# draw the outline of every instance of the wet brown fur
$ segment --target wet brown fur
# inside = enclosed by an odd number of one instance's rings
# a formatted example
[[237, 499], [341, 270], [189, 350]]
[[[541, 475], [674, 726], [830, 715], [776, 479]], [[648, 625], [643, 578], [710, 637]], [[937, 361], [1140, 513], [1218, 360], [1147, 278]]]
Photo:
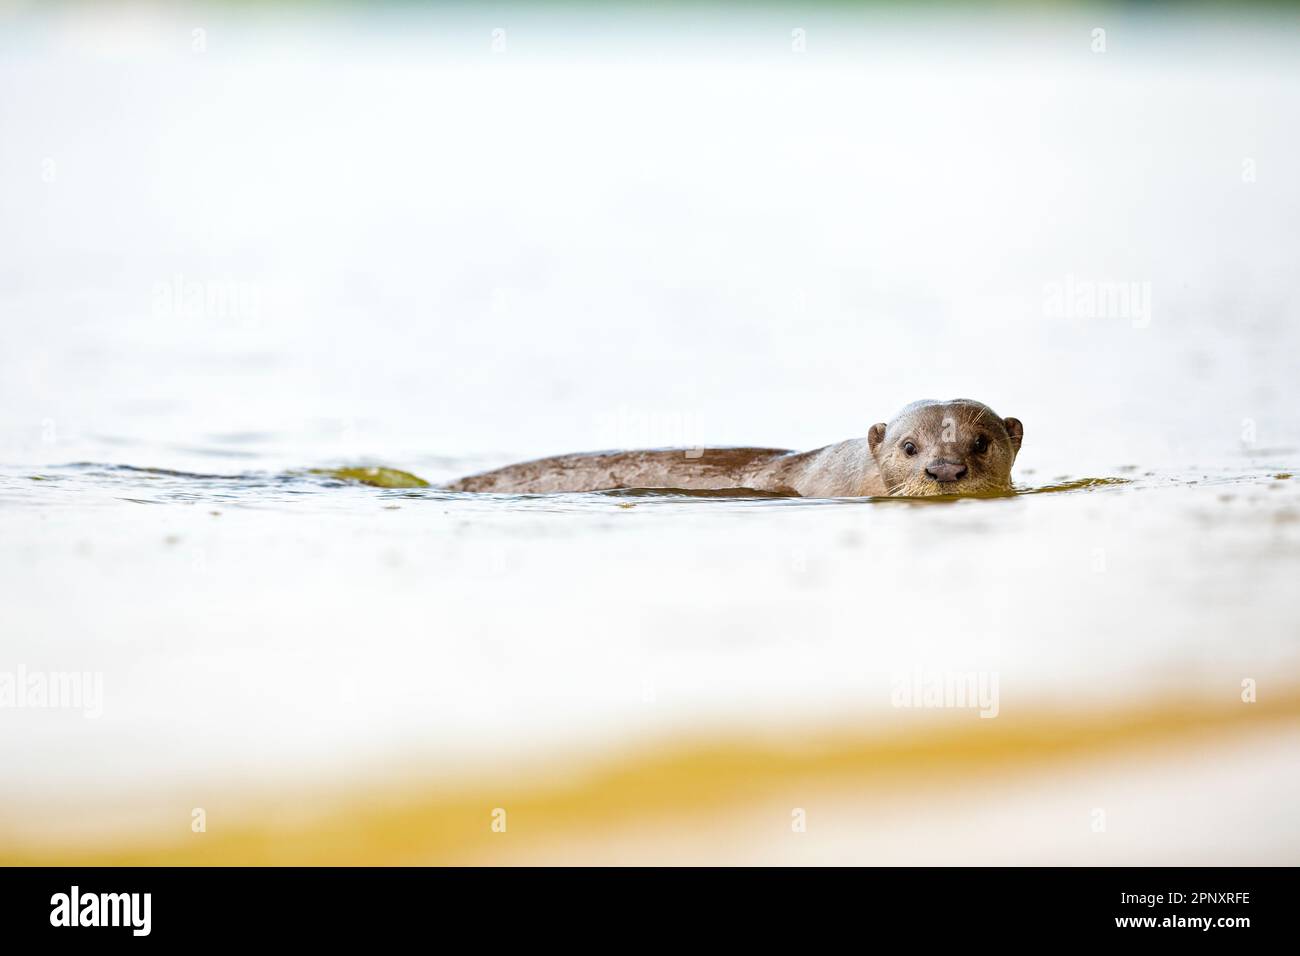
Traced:
[[[926, 401], [909, 404], [892, 422], [873, 425], [866, 438], [854, 439], [806, 452], [764, 448], [663, 449], [572, 454], [534, 460], [463, 478], [446, 486], [453, 491], [514, 494], [580, 492], [630, 488], [668, 488], [692, 490], [747, 490], [812, 497], [849, 497], [895, 495], [975, 494], [1010, 490], [1010, 469], [1019, 448], [1022, 428], [1016, 419], [1000, 419], [985, 405], [960, 398], [949, 402]], [[963, 462], [969, 473], [958, 481], [941, 483], [926, 475], [926, 464], [936, 460]], [[990, 445], [984, 453], [973, 453], [971, 443], [982, 434]], [[901, 446], [911, 440], [919, 452], [907, 457]]]

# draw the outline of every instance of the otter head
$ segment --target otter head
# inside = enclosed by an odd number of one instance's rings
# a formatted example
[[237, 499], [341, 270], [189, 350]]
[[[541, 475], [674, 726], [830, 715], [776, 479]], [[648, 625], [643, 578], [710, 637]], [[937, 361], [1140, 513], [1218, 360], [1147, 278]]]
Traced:
[[1023, 426], [1017, 418], [1000, 418], [988, 407], [972, 400], [958, 399], [946, 402], [920, 401], [906, 406], [891, 422], [874, 424], [868, 432], [868, 444], [890, 496], [965, 495], [1011, 491], [1010, 470], [1022, 443]]

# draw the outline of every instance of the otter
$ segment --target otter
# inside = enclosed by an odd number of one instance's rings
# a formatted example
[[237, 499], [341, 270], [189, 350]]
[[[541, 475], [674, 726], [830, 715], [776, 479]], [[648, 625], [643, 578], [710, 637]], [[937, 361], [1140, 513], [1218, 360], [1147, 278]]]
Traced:
[[1000, 418], [988, 406], [968, 398], [947, 401], [921, 400], [907, 405], [891, 422], [873, 424], [865, 436], [805, 452], [751, 447], [653, 450], [570, 454], [521, 463], [466, 477], [443, 487], [451, 491], [524, 494], [598, 491], [631, 488], [654, 488], [714, 491], [746, 489], [772, 494], [809, 497], [926, 496], [995, 494], [1011, 492], [1011, 469], [1022, 442], [1023, 426], [1017, 418]]

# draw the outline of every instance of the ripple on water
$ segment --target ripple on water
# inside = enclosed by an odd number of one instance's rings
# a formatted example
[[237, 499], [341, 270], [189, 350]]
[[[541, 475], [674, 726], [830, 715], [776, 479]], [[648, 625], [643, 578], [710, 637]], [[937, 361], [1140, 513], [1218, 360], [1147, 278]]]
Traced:
[[310, 499], [336, 507], [380, 497], [470, 503], [478, 507], [584, 511], [644, 505], [683, 506], [803, 507], [837, 505], [946, 505], [983, 499], [1004, 500], [1028, 496], [1130, 493], [1208, 485], [1221, 489], [1241, 485], [1277, 487], [1293, 478], [1291, 471], [1224, 469], [1216, 474], [1203, 471], [1147, 471], [1138, 476], [1135, 464], [1118, 469], [1133, 476], [1057, 477], [1042, 485], [1019, 485], [1010, 492], [965, 496], [830, 498], [803, 498], [744, 488], [711, 491], [667, 488], [627, 488], [585, 493], [535, 494], [483, 494], [446, 491], [412, 472], [380, 465], [223, 473], [210, 473], [123, 464], [78, 462], [32, 474], [0, 476], [0, 500], [70, 504], [83, 497], [97, 496], [145, 504], [215, 500], [253, 507], [285, 505]]

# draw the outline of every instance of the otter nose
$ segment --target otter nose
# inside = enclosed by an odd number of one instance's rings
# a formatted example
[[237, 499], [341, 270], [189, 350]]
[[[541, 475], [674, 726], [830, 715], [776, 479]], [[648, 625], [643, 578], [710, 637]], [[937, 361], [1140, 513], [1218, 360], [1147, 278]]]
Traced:
[[967, 467], [963, 464], [955, 463], [941, 460], [932, 463], [925, 469], [928, 476], [941, 483], [957, 481], [967, 473]]

